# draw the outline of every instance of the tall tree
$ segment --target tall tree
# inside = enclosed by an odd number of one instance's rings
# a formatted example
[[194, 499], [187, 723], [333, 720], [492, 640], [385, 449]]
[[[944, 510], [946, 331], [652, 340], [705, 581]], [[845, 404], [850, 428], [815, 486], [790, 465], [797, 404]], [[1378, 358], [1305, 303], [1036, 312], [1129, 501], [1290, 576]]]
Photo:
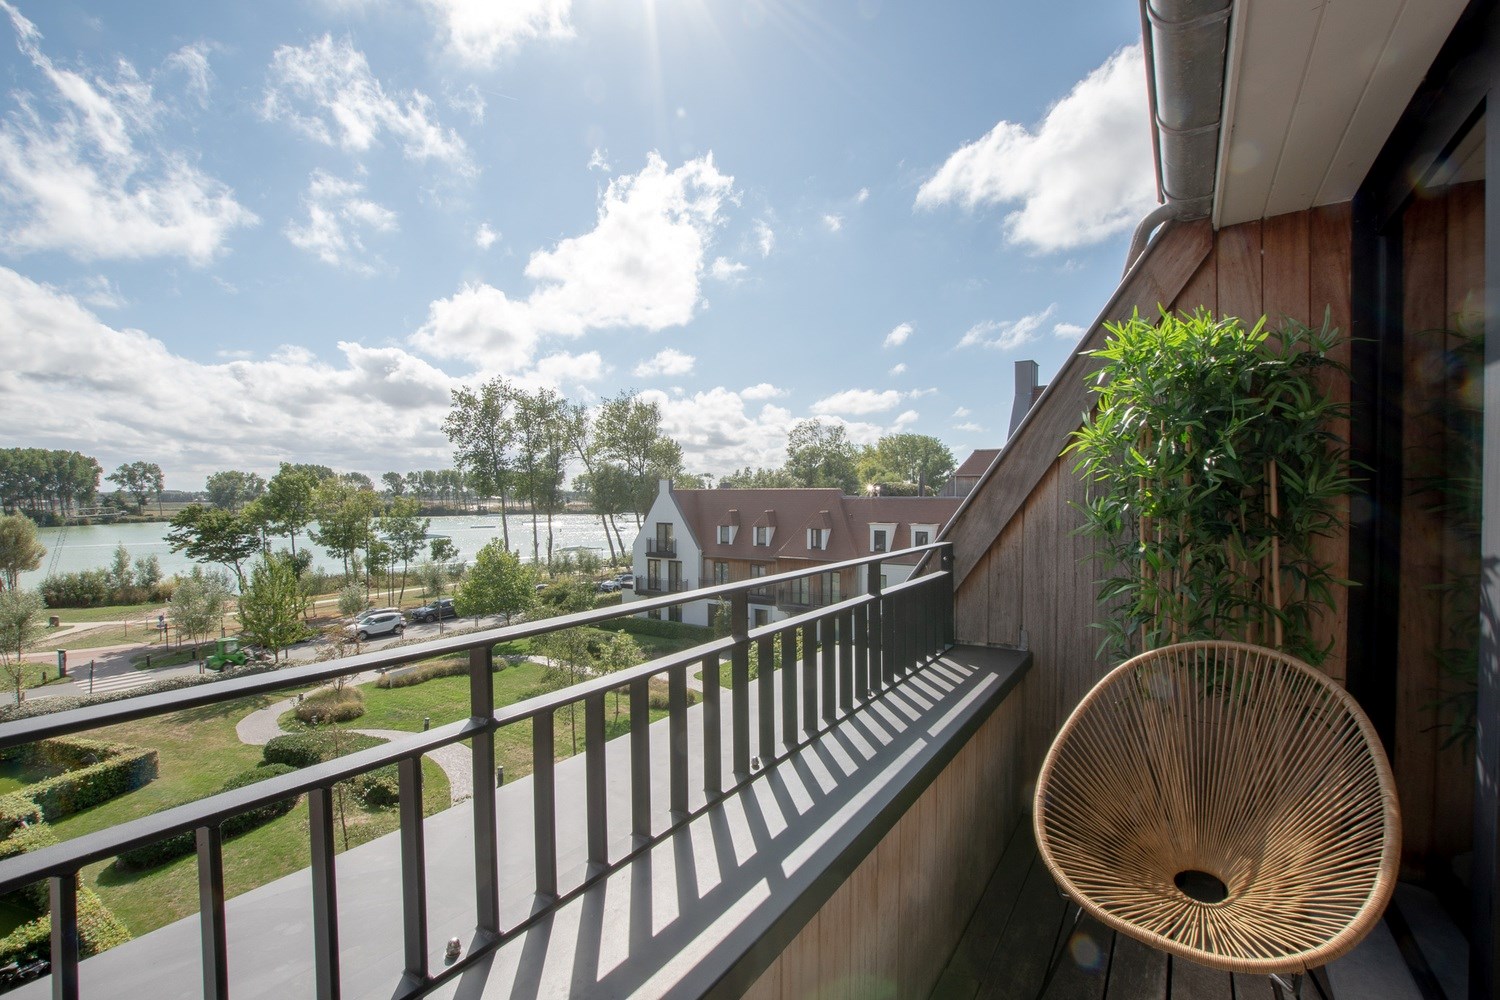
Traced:
[[135, 499], [138, 513], [143, 513], [146, 501], [154, 496], [159, 498], [164, 486], [163, 472], [157, 464], [140, 461], [120, 465], [107, 479], [116, 484], [121, 491], [129, 494]]
[[532, 607], [535, 601], [535, 576], [532, 568], [522, 565], [513, 552], [503, 547], [503, 542], [493, 540], [480, 549], [472, 566], [454, 595], [456, 612], [461, 616], [477, 618], [490, 614], [503, 614], [508, 624], [511, 617]]
[[272, 651], [274, 659], [279, 659], [285, 649], [302, 638], [306, 631], [302, 620], [309, 602], [300, 583], [294, 561], [283, 553], [262, 557], [253, 568], [248, 581], [238, 601], [238, 615], [243, 635], [251, 641]]
[[951, 476], [957, 464], [951, 450], [935, 437], [911, 433], [900, 433], [882, 437], [876, 443], [861, 450], [857, 465], [860, 482], [868, 484], [893, 483], [919, 484], [930, 490], [936, 490]]
[[615, 541], [611, 535], [609, 517], [612, 510], [604, 503], [598, 489], [601, 483], [596, 476], [597, 467], [602, 465], [599, 443], [594, 438], [592, 421], [587, 410], [581, 404], [568, 404], [564, 427], [569, 439], [569, 445], [585, 469], [585, 474], [575, 479], [575, 488], [582, 490], [588, 497], [589, 501], [601, 523], [610, 553], [610, 563], [614, 564], [617, 560]]
[[855, 494], [860, 486], [856, 464], [857, 448], [849, 439], [844, 425], [824, 422], [815, 418], [794, 423], [788, 437], [786, 470], [799, 487], [837, 487], [846, 494]]
[[35, 523], [28, 517], [19, 514], [0, 516], [0, 579], [5, 590], [16, 590], [20, 573], [37, 569], [47, 549], [38, 542]]
[[682, 447], [663, 433], [660, 406], [628, 390], [602, 404], [596, 423], [602, 451], [610, 460], [624, 470], [630, 485], [630, 506], [639, 527], [657, 492], [657, 480], [677, 476], [682, 470]]
[[391, 471], [382, 474], [381, 480], [384, 485], [384, 491], [390, 496], [403, 496], [406, 491], [406, 478], [400, 473]]
[[397, 603], [403, 598], [410, 562], [421, 552], [432, 519], [421, 517], [421, 504], [416, 500], [398, 497], [391, 500], [385, 512], [379, 519], [379, 528], [391, 550], [392, 566], [399, 560], [401, 567], [401, 588]]
[[235, 470], [223, 470], [207, 476], [205, 487], [210, 503], [215, 507], [235, 512], [240, 510], [243, 506], [264, 494], [266, 487], [265, 480], [258, 473]]
[[230, 595], [229, 576], [222, 571], [204, 572], [201, 566], [195, 566], [191, 574], [180, 579], [169, 604], [167, 613], [180, 635], [185, 635], [195, 642], [207, 638], [215, 627], [221, 623]]
[[36, 641], [44, 631], [43, 616], [45, 605], [39, 593], [32, 590], [9, 589], [0, 593], [0, 669], [13, 687], [17, 704], [23, 700], [25, 672], [29, 667], [23, 658], [26, 647]]
[[329, 476], [320, 476], [318, 470], [326, 467], [301, 466], [283, 462], [268, 484], [266, 494], [256, 502], [263, 512], [272, 533], [289, 536], [292, 551], [295, 555], [297, 534], [316, 518], [316, 489], [321, 481], [334, 478], [330, 470]]
[[495, 377], [475, 389], [461, 387], [452, 391], [452, 405], [442, 427], [453, 447], [455, 464], [465, 473], [478, 492], [484, 496], [500, 496], [502, 537], [507, 550], [511, 546], [506, 518], [511, 474], [510, 456], [515, 436], [514, 421], [517, 392], [503, 377]]
[[242, 592], [245, 586], [244, 564], [262, 547], [259, 533], [243, 514], [191, 503], [172, 518], [166, 538], [174, 552], [184, 552], [197, 562], [218, 563], [232, 570]]
[[341, 558], [346, 576], [351, 573], [351, 560], [357, 552], [364, 548], [371, 532], [371, 523], [379, 507], [379, 497], [371, 490], [357, 488], [344, 479], [332, 478], [319, 483], [314, 494], [318, 528], [309, 535], [314, 541]]

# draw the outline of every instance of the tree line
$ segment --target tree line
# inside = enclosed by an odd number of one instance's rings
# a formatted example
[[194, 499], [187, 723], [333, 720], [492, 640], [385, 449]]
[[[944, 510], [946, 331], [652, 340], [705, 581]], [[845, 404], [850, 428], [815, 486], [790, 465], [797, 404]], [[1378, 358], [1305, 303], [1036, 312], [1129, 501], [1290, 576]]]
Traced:
[[788, 436], [785, 465], [773, 468], [743, 468], [719, 478], [719, 488], [768, 488], [833, 487], [848, 495], [862, 495], [873, 492], [883, 495], [933, 495], [952, 475], [957, 466], [952, 452], [935, 437], [904, 432], [882, 437], [873, 445], [859, 446], [849, 439], [846, 427], [814, 418], [795, 423]]

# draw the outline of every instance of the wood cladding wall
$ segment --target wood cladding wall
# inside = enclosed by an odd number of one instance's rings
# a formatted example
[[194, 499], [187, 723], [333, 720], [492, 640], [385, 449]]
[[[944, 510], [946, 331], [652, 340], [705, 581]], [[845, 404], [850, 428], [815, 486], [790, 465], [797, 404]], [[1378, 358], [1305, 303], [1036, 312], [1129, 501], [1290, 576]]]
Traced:
[[1403, 809], [1408, 864], [1419, 870], [1467, 850], [1472, 841], [1473, 751], [1461, 742], [1444, 747], [1450, 713], [1436, 706], [1459, 685], [1441, 667], [1440, 650], [1465, 645], [1467, 627], [1477, 628], [1477, 537], [1466, 537], [1456, 516], [1443, 510], [1452, 497], [1435, 488], [1435, 482], [1463, 468], [1454, 435], [1445, 431], [1445, 414], [1457, 396], [1478, 391], [1459, 366], [1461, 329], [1471, 335], [1482, 332], [1484, 264], [1484, 184], [1456, 186], [1443, 196], [1416, 200], [1403, 216], [1403, 481], [1396, 744], [1393, 765]]
[[744, 996], [756, 1000], [860, 1000], [867, 997], [921, 997], [929, 995], [961, 936], [1013, 829], [1026, 813], [1039, 760], [1024, 753], [1038, 672], [1030, 671], [965, 746]]

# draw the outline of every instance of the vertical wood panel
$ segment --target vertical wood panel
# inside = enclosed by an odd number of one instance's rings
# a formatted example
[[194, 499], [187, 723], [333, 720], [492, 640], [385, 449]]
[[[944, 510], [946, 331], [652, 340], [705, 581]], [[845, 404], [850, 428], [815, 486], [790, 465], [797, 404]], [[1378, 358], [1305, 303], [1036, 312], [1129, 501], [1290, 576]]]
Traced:
[[779, 956], [744, 995], [743, 1000], [783, 1000], [782, 984], [784, 956]]
[[1189, 280], [1171, 305], [1172, 310], [1189, 316], [1201, 308], [1213, 313], [1218, 312], [1217, 275], [1217, 252], [1213, 250]]
[[1218, 313], [1225, 315], [1238, 316], [1252, 323], [1260, 316], [1263, 299], [1261, 244], [1261, 222], [1253, 221], [1222, 229], [1217, 233], [1217, 285]]
[[786, 1000], [799, 1000], [817, 995], [818, 982], [820, 915], [815, 915], [784, 951], [778, 960], [782, 965], [781, 993]]
[[1012, 646], [1019, 645], [1024, 607], [1024, 597], [1027, 581], [1022, 570], [1026, 536], [1024, 509], [1019, 512], [991, 549], [991, 558], [988, 574], [990, 578], [989, 591], [991, 603], [988, 612], [991, 622], [990, 633], [991, 641]]
[[990, 569], [991, 553], [986, 553], [955, 593], [954, 617], [955, 635], [958, 642], [986, 645], [995, 640], [990, 637], [994, 618], [989, 612], [991, 600], [990, 593]]
[[1312, 324], [1310, 300], [1309, 217], [1307, 212], [1296, 212], [1264, 220], [1262, 224], [1262, 257], [1263, 299], [1259, 314], [1267, 316], [1268, 325], [1277, 326], [1286, 318], [1303, 324]]
[[853, 883], [847, 881], [824, 906], [819, 916], [819, 968], [817, 996], [823, 1000], [854, 1000], [850, 990], [852, 967], [851, 891]]

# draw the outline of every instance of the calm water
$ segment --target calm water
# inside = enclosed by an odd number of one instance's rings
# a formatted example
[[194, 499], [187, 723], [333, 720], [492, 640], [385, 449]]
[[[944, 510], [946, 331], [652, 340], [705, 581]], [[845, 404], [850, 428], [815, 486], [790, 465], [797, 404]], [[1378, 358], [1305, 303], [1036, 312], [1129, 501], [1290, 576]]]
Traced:
[[[48, 549], [39, 570], [21, 575], [21, 586], [36, 586], [48, 572], [67, 572], [109, 567], [117, 544], [125, 544], [133, 559], [157, 555], [166, 576], [190, 571], [194, 562], [184, 554], [172, 552], [165, 536], [169, 526], [164, 523], [134, 523], [38, 529], [39, 541]], [[458, 550], [460, 559], [471, 560], [480, 547], [502, 534], [498, 514], [433, 517], [428, 533], [449, 536]], [[599, 519], [592, 515], [564, 514], [553, 517], [554, 549], [577, 547], [595, 548], [607, 556], [608, 548]], [[524, 562], [531, 559], [531, 524], [529, 516], [512, 514], [508, 518], [512, 549], [518, 549]], [[305, 532], [298, 536], [298, 549], [310, 544], [317, 556], [315, 565], [332, 572], [342, 570], [342, 562], [308, 541]], [[636, 533], [632, 517], [620, 521], [621, 535], [629, 546]], [[545, 559], [546, 525], [544, 521], [539, 522], [539, 543]], [[276, 548], [288, 547], [285, 539], [277, 539]]]

